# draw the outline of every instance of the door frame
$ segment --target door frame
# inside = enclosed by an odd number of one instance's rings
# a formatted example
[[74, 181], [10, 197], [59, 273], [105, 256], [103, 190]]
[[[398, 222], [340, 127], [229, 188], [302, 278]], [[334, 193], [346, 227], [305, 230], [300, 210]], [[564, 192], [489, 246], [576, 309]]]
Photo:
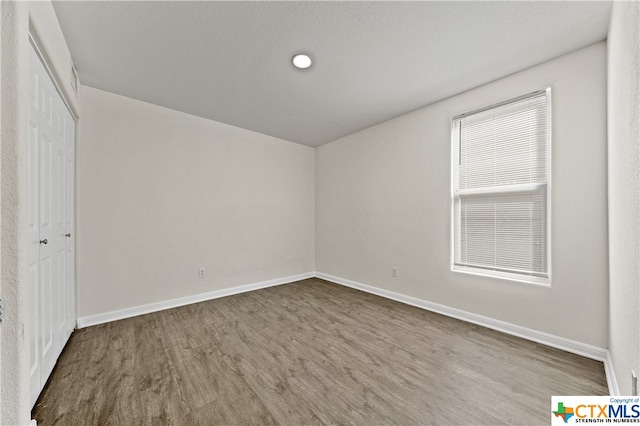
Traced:
[[58, 81], [55, 74], [49, 65], [46, 54], [44, 54], [45, 50], [40, 48], [39, 43], [36, 37], [30, 30], [28, 36], [30, 45], [34, 48], [35, 52], [42, 63], [49, 77], [53, 83], [55, 88], [68, 111], [69, 111], [73, 119], [77, 129], [77, 125], [78, 117], [67, 98]]

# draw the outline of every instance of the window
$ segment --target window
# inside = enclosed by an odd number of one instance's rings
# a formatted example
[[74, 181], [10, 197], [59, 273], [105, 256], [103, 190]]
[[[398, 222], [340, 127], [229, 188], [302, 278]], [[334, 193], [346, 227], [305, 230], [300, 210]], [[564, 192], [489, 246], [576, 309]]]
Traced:
[[452, 118], [452, 134], [453, 270], [535, 283], [548, 283], [550, 266], [549, 233], [550, 133], [550, 88]]

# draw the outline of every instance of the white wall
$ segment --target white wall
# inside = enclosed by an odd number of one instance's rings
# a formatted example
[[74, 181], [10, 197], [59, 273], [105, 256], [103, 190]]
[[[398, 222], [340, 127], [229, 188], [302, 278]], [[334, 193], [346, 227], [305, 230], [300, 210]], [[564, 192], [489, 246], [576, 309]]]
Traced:
[[[316, 152], [316, 271], [328, 274], [604, 348], [608, 345], [608, 303], [606, 161], [606, 43], [599, 43], [319, 147]], [[547, 287], [450, 272], [450, 118], [454, 115], [540, 89], [552, 86], [553, 139], [552, 144], [552, 287]], [[391, 278], [392, 266], [399, 267], [399, 278]]]
[[609, 346], [621, 395], [631, 395], [631, 369], [640, 375], [640, 161], [640, 2], [614, 2], [608, 38], [608, 125], [609, 199], [610, 290]]
[[29, 32], [37, 39], [51, 69], [72, 106], [76, 106], [69, 85], [70, 55], [51, 2], [13, 2], [1, 1], [1, 12], [0, 38], [1, 84], [0, 111], [1, 151], [1, 173], [0, 198], [2, 217], [0, 228], [2, 296], [5, 308], [1, 332], [2, 343], [0, 357], [0, 424], [28, 424], [30, 420], [28, 354], [29, 328], [29, 301], [27, 268], [28, 250], [26, 219], [28, 211], [27, 198], [28, 193], [27, 174], [27, 91]]
[[[312, 148], [83, 86], [81, 92], [82, 118], [80, 122], [77, 147], [78, 212], [77, 219], [77, 260], [78, 316], [82, 317], [190, 295], [314, 271], [314, 152]], [[207, 278], [198, 278], [198, 267], [206, 267]]]

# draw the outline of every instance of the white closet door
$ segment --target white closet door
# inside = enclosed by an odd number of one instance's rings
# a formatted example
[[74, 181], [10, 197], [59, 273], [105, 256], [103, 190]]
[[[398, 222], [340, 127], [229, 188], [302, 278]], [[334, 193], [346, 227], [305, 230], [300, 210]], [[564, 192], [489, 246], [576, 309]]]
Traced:
[[31, 330], [30, 352], [31, 370], [31, 403], [35, 403], [73, 329], [75, 320], [75, 287], [73, 279], [73, 201], [74, 181], [73, 152], [75, 123], [33, 47], [30, 52], [29, 119], [29, 182], [30, 292]]

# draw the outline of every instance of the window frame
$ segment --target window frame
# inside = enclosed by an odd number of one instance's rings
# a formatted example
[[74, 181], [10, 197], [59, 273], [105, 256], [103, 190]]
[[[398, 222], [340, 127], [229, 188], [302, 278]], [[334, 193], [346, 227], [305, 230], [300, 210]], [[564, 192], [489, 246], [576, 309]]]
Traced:
[[[551, 87], [549, 86], [543, 89], [507, 99], [493, 104], [450, 117], [451, 135], [451, 176], [450, 183], [451, 187], [450, 206], [450, 268], [452, 272], [456, 272], [505, 280], [551, 287], [552, 277], [552, 211], [551, 207], [552, 193], [552, 111]], [[456, 125], [456, 120], [469, 116], [543, 94], [546, 94], [547, 121], [547, 150], [546, 209], [546, 246], [547, 276], [543, 277], [512, 272], [456, 264], [455, 260], [456, 244], [461, 244], [456, 239], [456, 227], [459, 220], [456, 216], [455, 202], [458, 196], [459, 164], [460, 147], [459, 142], [459, 132]], [[514, 192], [513, 189], [523, 189], [529, 187], [528, 192], [540, 184], [512, 185], [512, 191], [506, 188], [496, 191], [466, 190], [470, 193], [476, 194], [506, 192]]]

